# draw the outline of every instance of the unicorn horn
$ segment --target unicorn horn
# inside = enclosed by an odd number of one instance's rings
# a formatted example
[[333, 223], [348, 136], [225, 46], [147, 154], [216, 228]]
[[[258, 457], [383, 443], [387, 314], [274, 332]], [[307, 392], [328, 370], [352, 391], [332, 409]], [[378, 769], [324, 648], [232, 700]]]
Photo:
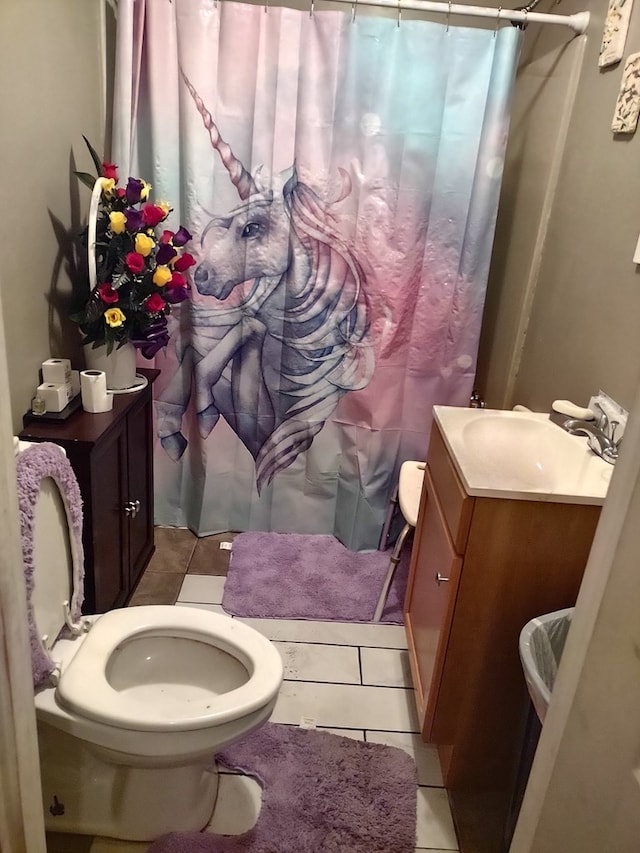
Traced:
[[213, 148], [218, 151], [221, 159], [230, 176], [232, 182], [236, 187], [241, 199], [246, 201], [252, 193], [259, 191], [251, 175], [245, 168], [240, 160], [235, 157], [231, 148], [222, 138], [210, 112], [206, 108], [204, 103], [180, 66], [180, 73], [193, 99], [209, 135]]

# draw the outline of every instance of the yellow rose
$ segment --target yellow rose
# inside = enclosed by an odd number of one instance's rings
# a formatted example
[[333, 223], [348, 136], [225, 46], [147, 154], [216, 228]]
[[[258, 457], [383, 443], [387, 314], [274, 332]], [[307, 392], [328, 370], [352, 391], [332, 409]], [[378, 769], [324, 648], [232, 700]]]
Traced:
[[144, 257], [148, 257], [155, 246], [155, 241], [150, 237], [143, 233], [138, 233], [135, 238], [135, 251]]
[[109, 214], [111, 230], [113, 234], [120, 234], [124, 232], [126, 224], [126, 218], [123, 212], [113, 212]]
[[111, 308], [104, 312], [105, 321], [108, 325], [113, 328], [121, 326], [126, 319], [125, 314], [118, 308]]
[[162, 287], [166, 285], [170, 281], [172, 277], [172, 273], [168, 266], [161, 265], [156, 268], [153, 277], [153, 281], [157, 286]]
[[148, 198], [151, 188], [152, 190], [152, 185], [143, 180], [142, 181], [142, 189], [140, 194], [141, 200], [146, 201]]
[[108, 179], [106, 178], [102, 178], [102, 191], [104, 195], [109, 196], [114, 195], [116, 182], [113, 178]]

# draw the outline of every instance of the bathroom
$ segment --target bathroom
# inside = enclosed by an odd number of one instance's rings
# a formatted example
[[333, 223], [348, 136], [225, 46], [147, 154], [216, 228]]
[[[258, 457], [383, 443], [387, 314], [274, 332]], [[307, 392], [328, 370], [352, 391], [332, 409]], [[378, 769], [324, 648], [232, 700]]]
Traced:
[[[605, 9], [593, 0], [572, 0], [557, 7], [545, 3], [544, 10], [567, 14], [588, 9], [592, 16], [588, 37], [569, 41], [562, 29], [531, 27], [524, 40], [487, 298], [476, 385], [488, 407], [509, 408], [518, 402], [543, 412], [555, 398], [568, 398], [582, 404], [600, 387], [630, 411], [634, 408], [638, 386], [640, 298], [637, 291], [637, 267], [631, 262], [640, 229], [640, 207], [634, 137], [614, 140], [609, 127], [619, 84], [619, 70], [599, 72], [596, 58]], [[48, 354], [61, 351], [65, 331], [50, 325], [58, 288], [65, 290], [64, 231], [82, 216], [70, 203], [70, 150], [84, 134], [95, 141], [104, 137], [100, 4], [66, 0], [46, 4], [25, 0], [19, 4], [3, 4], [0, 16], [1, 29], [12, 36], [2, 55], [5, 121], [0, 134], [6, 198], [12, 201], [2, 211], [2, 305], [10, 381], [5, 389], [4, 440], [19, 429], [33, 391], [33, 377]], [[587, 849], [541, 845], [540, 838], [553, 838], [553, 806], [541, 796], [534, 819], [547, 828], [519, 850]], [[627, 49], [634, 50], [640, 31], [638, 13], [633, 16]], [[14, 300], [12, 282], [20, 282], [20, 298]], [[619, 504], [617, 516], [623, 521], [625, 503]], [[629, 734], [630, 752], [637, 747]]]

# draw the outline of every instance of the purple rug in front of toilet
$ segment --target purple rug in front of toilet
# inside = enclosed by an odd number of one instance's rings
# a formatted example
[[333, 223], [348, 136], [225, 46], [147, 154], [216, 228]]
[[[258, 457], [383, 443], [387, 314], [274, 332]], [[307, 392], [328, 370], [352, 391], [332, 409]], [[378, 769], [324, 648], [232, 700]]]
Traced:
[[249, 831], [237, 836], [221, 836], [203, 832], [171, 833], [156, 840], [148, 849], [148, 853], [347, 853], [413, 853], [415, 847], [417, 792], [416, 767], [410, 756], [398, 748], [363, 742], [321, 731], [268, 723], [217, 757], [225, 766], [256, 778], [263, 787], [262, 807], [256, 825]]
[[[243, 617], [318, 620], [324, 621], [371, 622], [389, 564], [391, 551], [353, 552], [344, 547], [335, 537], [328, 535], [285, 534], [269, 532], [240, 533], [233, 541], [228, 575], [224, 589], [222, 606], [228, 613]], [[403, 550], [402, 557], [389, 592], [382, 617], [382, 622], [403, 624], [403, 604], [409, 571], [410, 549], [408, 544]]]

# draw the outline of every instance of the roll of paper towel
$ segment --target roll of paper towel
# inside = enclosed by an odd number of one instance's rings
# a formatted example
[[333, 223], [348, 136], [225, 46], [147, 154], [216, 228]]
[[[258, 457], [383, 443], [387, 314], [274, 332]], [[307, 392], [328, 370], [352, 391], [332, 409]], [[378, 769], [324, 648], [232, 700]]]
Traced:
[[106, 412], [111, 410], [113, 406], [113, 394], [107, 391], [106, 382], [106, 375], [103, 371], [91, 370], [85, 370], [80, 373], [81, 396], [83, 408], [86, 412], [95, 413]]

